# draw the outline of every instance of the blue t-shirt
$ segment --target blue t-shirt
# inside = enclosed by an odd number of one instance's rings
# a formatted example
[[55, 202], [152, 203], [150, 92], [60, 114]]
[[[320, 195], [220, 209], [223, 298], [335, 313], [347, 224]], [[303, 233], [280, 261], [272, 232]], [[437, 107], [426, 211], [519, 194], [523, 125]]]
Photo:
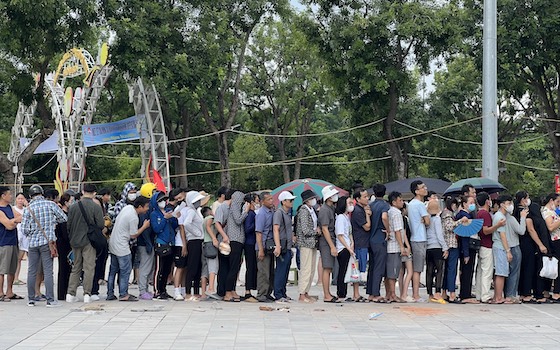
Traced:
[[382, 213], [387, 213], [390, 208], [389, 203], [382, 199], [376, 197], [376, 200], [370, 204], [370, 207], [372, 212], [371, 219], [370, 242], [376, 244], [385, 242], [386, 237], [385, 228], [382, 218]]
[[[263, 205], [256, 215], [255, 230], [257, 232], [262, 232], [262, 241], [264, 247], [267, 238], [273, 238], [272, 227], [273, 222], [274, 210], [266, 208]], [[258, 246], [259, 245], [255, 244], [255, 250], [258, 250]]]
[[427, 240], [426, 228], [423, 217], [427, 216], [429, 215], [426, 208], [425, 204], [417, 199], [414, 199], [409, 202], [407, 209], [408, 213], [409, 223], [411, 234], [411, 242], [426, 242]]
[[[18, 244], [17, 232], [17, 228], [10, 230], [6, 229], [4, 225], [0, 223], [0, 246], [17, 246]], [[4, 207], [0, 207], [0, 211], [2, 211], [8, 219], [14, 219], [14, 214], [11, 206], [9, 205]]]

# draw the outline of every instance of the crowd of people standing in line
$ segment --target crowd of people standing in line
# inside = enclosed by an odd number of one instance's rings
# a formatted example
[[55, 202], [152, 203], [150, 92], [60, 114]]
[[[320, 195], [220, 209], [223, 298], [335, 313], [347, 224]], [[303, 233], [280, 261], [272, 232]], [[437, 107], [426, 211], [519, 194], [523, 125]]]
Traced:
[[[387, 195], [385, 185], [374, 184], [372, 198], [364, 187], [355, 187], [351, 197], [341, 196], [335, 186], [325, 186], [319, 195], [309, 189], [300, 194], [302, 205], [294, 209], [295, 194], [287, 190], [279, 193], [277, 209], [271, 192], [247, 193], [221, 187], [211, 208], [207, 206], [210, 196], [205, 192], [176, 188], [167, 193], [157, 190], [155, 183], [146, 183], [139, 188], [132, 183], [127, 183], [118, 202], [110, 206], [111, 192], [85, 183], [81, 194], [68, 191], [59, 196], [55, 189], [45, 191], [38, 185], [31, 186], [28, 198], [19, 192], [14, 199], [8, 187], [0, 186], [0, 302], [23, 298], [13, 292], [13, 285], [26, 283], [19, 280], [19, 270], [24, 254], [28, 255], [27, 297], [29, 307], [45, 300], [47, 307], [61, 306], [54, 297], [53, 259], [58, 258], [57, 299], [71, 303], [79, 301], [77, 290], [82, 284], [84, 303], [100, 300], [100, 286], [107, 279], [107, 300], [131, 301], [144, 300], [211, 300], [286, 303], [292, 301], [286, 290], [290, 269], [295, 254], [299, 275], [298, 284], [299, 302], [314, 303], [320, 298], [309, 294], [317, 267], [317, 253], [322, 268], [318, 279], [322, 285], [324, 302], [373, 302], [496, 303], [560, 303], [560, 279], [554, 281], [538, 276], [545, 258], [560, 257], [560, 195], [552, 194], [543, 199], [543, 206], [531, 201], [528, 192], [518, 191], [515, 196], [500, 195], [493, 202], [487, 192], [477, 193], [471, 185], [464, 186], [462, 196], [444, 198], [444, 207], [439, 197], [418, 180], [411, 183], [412, 200], [405, 205], [402, 193], [392, 192]], [[484, 220], [482, 230], [471, 237], [458, 237], [453, 228], [475, 218]], [[357, 263], [361, 281], [352, 282], [352, 296], [348, 297], [348, 284], [344, 276], [351, 261]], [[237, 283], [243, 259], [246, 267], [244, 293], [237, 294]], [[428, 301], [420, 296], [421, 276], [425, 269]], [[138, 285], [139, 296], [131, 295], [128, 290], [131, 274]], [[336, 281], [336, 293], [330, 293], [331, 278]], [[360, 283], [365, 284], [367, 297], [360, 295]], [[456, 294], [456, 281], [459, 273], [460, 293]], [[168, 284], [173, 284], [173, 292], [168, 294]], [[106, 277], [106, 265], [109, 258], [109, 273]], [[385, 296], [381, 295], [382, 282], [385, 287]], [[412, 296], [407, 294], [412, 282]], [[45, 294], [40, 292], [44, 282]]]

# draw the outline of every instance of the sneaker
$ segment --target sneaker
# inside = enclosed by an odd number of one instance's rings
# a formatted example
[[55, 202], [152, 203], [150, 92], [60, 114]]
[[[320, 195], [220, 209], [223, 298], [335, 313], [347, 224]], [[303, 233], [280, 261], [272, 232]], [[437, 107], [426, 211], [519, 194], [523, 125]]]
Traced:
[[180, 294], [175, 294], [174, 298], [172, 298], [176, 301], [182, 301], [186, 299]]
[[[78, 298], [75, 296], [70, 295], [72, 294], [66, 294], [66, 302], [71, 303], [73, 303], [78, 302]], [[37, 301], [39, 301], [38, 299]]]
[[286, 298], [282, 297], [282, 298], [276, 300], [275, 302], [280, 304], [284, 304], [289, 303], [289, 300]]
[[55, 300], [51, 301], [47, 301], [46, 306], [47, 308], [51, 308], [60, 307], [63, 305], [59, 303]]
[[167, 301], [170, 297], [167, 293], [163, 292], [165, 293], [162, 293], [158, 295], [153, 299], [157, 300], [162, 301]]
[[100, 299], [100, 297], [98, 295], [94, 294], [90, 296], [90, 300], [93, 301], [99, 301]]
[[142, 300], [152, 300], [153, 298], [153, 297], [152, 293], [146, 292], [143, 293], [138, 297]]
[[114, 295], [108, 295], [106, 298], [107, 301], [110, 301], [117, 300], [117, 297]]
[[35, 299], [35, 301], [47, 301], [47, 299], [45, 295], [43, 294], [39, 295], [41, 296], [36, 296]]
[[90, 303], [91, 301], [91, 296], [86, 294], [84, 296], [84, 303]]
[[36, 306], [35, 305], [35, 301], [31, 300], [29, 302], [28, 300], [27, 306], [32, 307]]

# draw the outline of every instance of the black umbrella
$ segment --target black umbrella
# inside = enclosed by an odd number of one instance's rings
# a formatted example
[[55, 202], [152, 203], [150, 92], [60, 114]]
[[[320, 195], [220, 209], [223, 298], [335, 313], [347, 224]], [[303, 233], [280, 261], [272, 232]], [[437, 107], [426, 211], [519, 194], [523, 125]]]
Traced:
[[484, 191], [490, 194], [507, 190], [504, 186], [497, 181], [487, 178], [479, 177], [481, 178], [469, 178], [460, 180], [452, 184], [446, 189], [444, 194], [454, 195], [461, 194], [461, 189], [463, 185], [468, 184], [473, 186], [477, 192]]

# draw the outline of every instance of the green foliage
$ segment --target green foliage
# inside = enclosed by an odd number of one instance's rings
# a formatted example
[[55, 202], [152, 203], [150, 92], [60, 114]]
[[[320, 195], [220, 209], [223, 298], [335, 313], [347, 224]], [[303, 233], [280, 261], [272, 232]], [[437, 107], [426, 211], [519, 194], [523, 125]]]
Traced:
[[[267, 164], [273, 159], [268, 151], [266, 142], [264, 138], [260, 137], [242, 135], [237, 137], [233, 143], [233, 148], [230, 154], [230, 158], [233, 168], [242, 168], [248, 165], [245, 163], [258, 163]], [[252, 168], [234, 171], [232, 186], [243, 191], [252, 191], [267, 188], [270, 181], [277, 171], [270, 167], [266, 166]]]

